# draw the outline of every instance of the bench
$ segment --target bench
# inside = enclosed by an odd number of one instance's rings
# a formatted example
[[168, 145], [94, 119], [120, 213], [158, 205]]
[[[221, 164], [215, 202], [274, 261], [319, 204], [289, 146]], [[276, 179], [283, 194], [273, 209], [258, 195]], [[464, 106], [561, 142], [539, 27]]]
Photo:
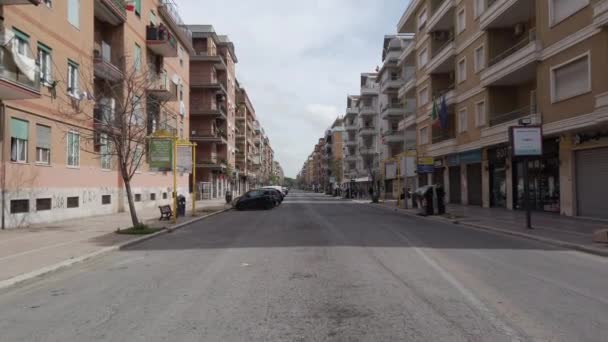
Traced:
[[173, 213], [170, 205], [162, 205], [164, 206], [159, 206], [159, 208], [161, 216], [159, 220], [160, 221], [164, 219], [165, 218], [168, 220], [170, 220], [173, 215]]

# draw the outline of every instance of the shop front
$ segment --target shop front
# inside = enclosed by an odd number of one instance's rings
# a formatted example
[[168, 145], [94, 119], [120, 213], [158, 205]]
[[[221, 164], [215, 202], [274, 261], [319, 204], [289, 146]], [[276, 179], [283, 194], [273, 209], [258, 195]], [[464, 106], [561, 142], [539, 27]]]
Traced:
[[[560, 213], [560, 183], [559, 170], [560, 166], [559, 153], [559, 138], [543, 139], [543, 154], [541, 158], [531, 159], [528, 162], [528, 172], [530, 188], [530, 206], [532, 210]], [[514, 162], [513, 177], [514, 209], [524, 209], [524, 183], [523, 172], [525, 165], [524, 161], [518, 160]]]
[[488, 149], [487, 156], [488, 156], [489, 172], [490, 198], [490, 207], [507, 208], [507, 161], [510, 155], [508, 145], [503, 145], [495, 148]]
[[575, 159], [576, 191], [576, 216], [608, 219], [608, 203], [606, 199], [608, 192], [608, 129], [603, 131], [594, 131], [586, 133], [581, 133], [574, 136]]
[[450, 203], [462, 203], [462, 172], [464, 167], [466, 174], [466, 192], [467, 204], [482, 206], [482, 155], [481, 150], [473, 150], [447, 156], [447, 164], [449, 168], [450, 188]]

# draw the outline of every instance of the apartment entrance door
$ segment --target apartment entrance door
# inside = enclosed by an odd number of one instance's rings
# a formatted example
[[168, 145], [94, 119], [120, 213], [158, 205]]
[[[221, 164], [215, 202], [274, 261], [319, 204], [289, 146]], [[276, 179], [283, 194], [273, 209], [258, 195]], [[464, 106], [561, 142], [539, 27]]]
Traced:
[[449, 189], [450, 203], [454, 203], [457, 204], [461, 203], [461, 166], [453, 166], [449, 168], [449, 182], [450, 180]]

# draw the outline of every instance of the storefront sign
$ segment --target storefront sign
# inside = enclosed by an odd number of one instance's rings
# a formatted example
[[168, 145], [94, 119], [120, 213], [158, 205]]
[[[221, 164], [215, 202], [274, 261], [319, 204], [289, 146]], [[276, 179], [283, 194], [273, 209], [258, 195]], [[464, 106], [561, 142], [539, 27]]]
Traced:
[[192, 146], [181, 146], [177, 145], [177, 171], [184, 173], [192, 173]]
[[510, 131], [510, 135], [513, 153], [513, 156], [517, 157], [534, 156], [541, 156], [543, 151], [542, 136], [542, 128], [539, 126], [517, 126], [515, 127], [511, 127]]
[[150, 168], [154, 169], [158, 169], [160, 171], [168, 171], [172, 170], [173, 142], [171, 139], [161, 138], [151, 138], [149, 146], [149, 162]]
[[481, 163], [482, 157], [481, 150], [472, 150], [474, 151], [461, 152], [463, 153], [449, 155], [447, 158], [447, 162], [448, 166], [458, 166], [462, 164], [470, 164]]
[[434, 173], [434, 158], [430, 157], [420, 157], [419, 159], [418, 157], [417, 173], [420, 174], [430, 173]]

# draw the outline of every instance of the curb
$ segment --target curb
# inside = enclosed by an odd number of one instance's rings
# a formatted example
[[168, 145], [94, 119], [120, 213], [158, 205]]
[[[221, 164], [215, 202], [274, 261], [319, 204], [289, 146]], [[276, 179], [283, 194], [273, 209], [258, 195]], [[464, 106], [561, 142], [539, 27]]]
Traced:
[[440, 217], [432, 217], [422, 216], [403, 211], [398, 208], [391, 208], [382, 206], [382, 208], [400, 213], [407, 216], [439, 222], [456, 224], [466, 228], [478, 230], [489, 231], [499, 234], [517, 237], [544, 243], [553, 246], [566, 248], [599, 256], [608, 257], [608, 249], [603, 249], [591, 247], [584, 245], [543, 237], [516, 231], [508, 230], [489, 226], [466, 222], [462, 222], [457, 219], [448, 219]]
[[40, 269], [23, 274], [7, 279], [0, 281], [0, 289], [4, 289], [16, 285], [25, 281], [40, 277], [75, 265], [106, 254], [113, 251], [123, 250], [129, 247], [154, 238], [158, 236], [172, 232], [191, 224], [207, 218], [231, 210], [231, 208], [227, 208], [222, 210], [198, 217], [186, 222], [181, 223], [169, 228], [164, 228], [158, 232], [137, 238], [112, 246], [106, 247], [91, 253], [81, 256], [60, 262], [56, 264], [44, 267]]

